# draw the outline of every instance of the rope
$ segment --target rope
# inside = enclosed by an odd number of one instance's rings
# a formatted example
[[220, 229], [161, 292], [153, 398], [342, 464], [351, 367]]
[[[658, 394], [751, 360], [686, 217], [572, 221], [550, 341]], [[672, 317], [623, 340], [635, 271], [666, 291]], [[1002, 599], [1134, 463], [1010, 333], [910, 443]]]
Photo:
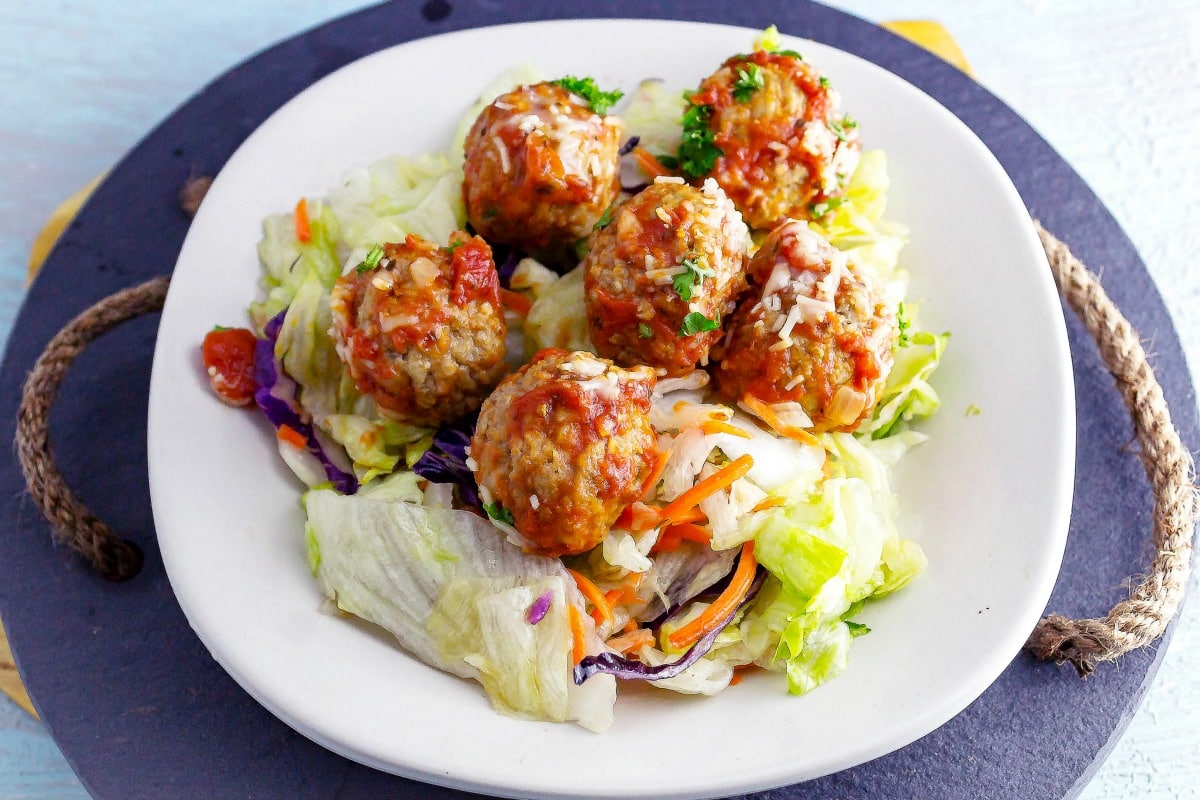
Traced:
[[68, 369], [80, 352], [94, 339], [126, 320], [162, 309], [170, 278], [164, 276], [108, 296], [80, 314], [52, 338], [37, 361], [24, 386], [18, 414], [16, 445], [30, 495], [53, 527], [55, 538], [85, 557], [103, 577], [115, 581], [126, 580], [137, 574], [143, 564], [143, 554], [136, 544], [120, 538], [82, 503], [68, 487], [55, 461], [49, 440], [49, 419], [51, 407]]
[[[1132, 416], [1143, 464], [1151, 485], [1155, 502], [1153, 540], [1155, 551], [1149, 574], [1126, 601], [1119, 603], [1102, 619], [1071, 620], [1055, 614], [1040, 620], [1025, 646], [1037, 659], [1071, 663], [1084, 678], [1093, 672], [1095, 663], [1113, 660], [1128, 651], [1154, 643], [1177, 612], [1187, 584], [1198, 507], [1193, 478], [1193, 462], [1171, 422], [1168, 406], [1135, 331], [1103, 290], [1097, 277], [1072, 255], [1066, 246], [1034, 221], [1061, 294], [1084, 321]], [[142, 564], [142, 552], [132, 543], [119, 538], [74, 497], [54, 462], [48, 439], [49, 410], [68, 366], [90, 341], [126, 319], [161, 310], [169, 279], [162, 277], [105, 298], [73, 320], [47, 346], [26, 383], [18, 418], [17, 445], [30, 493], [54, 528], [56, 537], [86, 557], [104, 577], [120, 581], [135, 575]]]

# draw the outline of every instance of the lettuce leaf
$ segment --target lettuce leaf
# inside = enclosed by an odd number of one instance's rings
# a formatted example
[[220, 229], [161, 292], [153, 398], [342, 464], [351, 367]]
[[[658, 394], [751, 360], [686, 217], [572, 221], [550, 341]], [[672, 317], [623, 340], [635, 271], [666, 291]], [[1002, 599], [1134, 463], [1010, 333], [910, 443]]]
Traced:
[[312, 278], [327, 288], [332, 286], [341, 272], [341, 262], [338, 251], [341, 229], [338, 219], [328, 204], [323, 202], [311, 202], [307, 204], [311, 236], [309, 242], [301, 243], [296, 236], [294, 215], [291, 213], [267, 217], [263, 223], [263, 237], [258, 244], [258, 255], [264, 271], [261, 282], [268, 294], [264, 299], [252, 303], [249, 310], [253, 328], [261, 336], [267, 322], [291, 303], [301, 285]]
[[906, 423], [932, 415], [940, 406], [940, 397], [929, 382], [932, 373], [937, 369], [950, 337], [949, 333], [935, 334], [924, 331], [909, 334], [908, 343], [895, 349], [893, 365], [880, 398], [871, 416], [860, 425], [857, 433], [879, 439], [890, 436], [904, 429]]

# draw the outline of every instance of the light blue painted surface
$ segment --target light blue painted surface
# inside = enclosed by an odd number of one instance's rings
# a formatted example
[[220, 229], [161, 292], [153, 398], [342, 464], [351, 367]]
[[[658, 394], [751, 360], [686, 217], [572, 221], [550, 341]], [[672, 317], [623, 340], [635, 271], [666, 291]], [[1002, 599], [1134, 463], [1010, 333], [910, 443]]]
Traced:
[[[1200, 365], [1200, 314], [1188, 313], [1200, 299], [1200, 281], [1193, 265], [1200, 239], [1200, 4], [1187, 0], [1077, 0], [964, 3], [959, 0], [834, 0], [831, 4], [870, 19], [934, 19], [944, 23], [962, 46], [982, 82], [1027, 118], [1091, 184], [1134, 240], [1167, 300], [1192, 365]], [[0, 7], [0, 227], [0, 339], [6, 339], [22, 296], [28, 246], [43, 221], [59, 202], [117, 160], [172, 109], [221, 72], [271, 43], [362, 5], [351, 0], [281, 0], [268, 4], [136, 0], [128, 3], [5, 0]], [[1200, 656], [1200, 614], [1194, 601], [1184, 617], [1153, 688], [1125, 736], [1083, 796], [1084, 800], [1200, 798], [1200, 671], [1188, 666]], [[0, 696], [0, 798], [64, 800], [87, 797], [45, 730], [11, 702]]]

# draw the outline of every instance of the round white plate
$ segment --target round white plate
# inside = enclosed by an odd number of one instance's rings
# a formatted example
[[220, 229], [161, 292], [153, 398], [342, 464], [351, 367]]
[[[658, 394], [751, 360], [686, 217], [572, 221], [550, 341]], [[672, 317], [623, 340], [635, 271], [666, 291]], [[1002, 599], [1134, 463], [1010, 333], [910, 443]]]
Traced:
[[855, 641], [846, 673], [805, 697], [788, 696], [781, 675], [757, 674], [715, 698], [689, 697], [623, 685], [613, 728], [599, 737], [576, 726], [514, 720], [494, 713], [480, 688], [416, 662], [382, 632], [321, 613], [322, 598], [305, 565], [299, 486], [278, 460], [271, 430], [257, 412], [230, 410], [213, 398], [199, 363], [199, 342], [213, 324], [245, 325], [247, 302], [259, 295], [256, 250], [262, 218], [291, 208], [300, 196], [325, 194], [347, 169], [392, 154], [444, 149], [459, 117], [491, 79], [520, 60], [534, 61], [549, 75], [593, 75], [603, 87], [632, 88], [651, 75], [681, 89], [693, 86], [731, 53], [749, 51], [755, 31], [668, 21], [550, 22], [465, 31], [412, 42], [359, 60], [308, 88], [268, 119], [234, 154], [211, 188], [181, 252], [161, 323], [151, 384], [149, 418], [150, 483], [159, 544], [172, 585], [189, 622], [221, 665], [255, 698], [299, 732], [363, 764], [437, 783], [504, 795], [676, 798], [734, 793], [801, 781], [858, 764], [910, 743], [947, 721], [986, 689], [1017, 653], [1049, 598], [1064, 547], [1072, 495], [1075, 424], [1069, 350], [1055, 289], [1025, 208], [1000, 165], [968, 128], [921, 91], [866, 61], [809, 41], [786, 41], [826, 72], [861, 125], [865, 147], [886, 149], [892, 178], [889, 216], [912, 227], [904, 258], [925, 327], [954, 333], [937, 378], [943, 409], [922, 427], [932, 438], [903, 461], [897, 479], [903, 533], [921, 542], [930, 568], [907, 589], [863, 612], [872, 633]]

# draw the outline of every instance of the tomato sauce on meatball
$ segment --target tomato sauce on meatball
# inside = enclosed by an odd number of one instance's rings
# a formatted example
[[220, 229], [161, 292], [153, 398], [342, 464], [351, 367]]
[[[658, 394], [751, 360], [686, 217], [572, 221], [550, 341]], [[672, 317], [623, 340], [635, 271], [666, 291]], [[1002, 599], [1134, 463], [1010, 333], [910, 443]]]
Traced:
[[411, 234], [401, 243], [384, 244], [373, 268], [365, 263], [338, 278], [330, 298], [336, 349], [359, 391], [373, 398], [384, 416], [413, 425], [433, 426], [474, 412], [505, 373], [506, 327], [499, 292], [499, 280], [490, 247], [481, 239], [459, 232], [451, 237], [452, 246], [442, 247]]
[[860, 148], [856, 123], [839, 113], [840, 98], [817, 69], [792, 52], [759, 52], [731, 57], [712, 75], [704, 80], [690, 99], [692, 105], [705, 107], [714, 143], [721, 151], [710, 172], [754, 229], [770, 229], [787, 218], [807, 219], [817, 217], [814, 207], [842, 193], [856, 167]]
[[680, 179], [661, 178], [617, 208], [609, 225], [592, 235], [585, 261], [585, 299], [590, 338], [598, 353], [623, 365], [645, 364], [655, 368], [660, 375], [677, 376], [689, 373], [706, 360], [710, 348], [722, 335], [718, 326], [722, 317], [733, 310], [735, 297], [745, 288], [744, 265], [751, 238], [740, 215], [714, 181], [707, 181], [701, 189], [686, 184]]
[[892, 351], [898, 335], [895, 318], [873, 284], [844, 255], [800, 221], [788, 221], [771, 232], [747, 268], [753, 287], [731, 318], [728, 342], [719, 349], [721, 360], [712, 374], [718, 391], [734, 403], [749, 397], [768, 405], [799, 402], [817, 430], [853, 430], [871, 413], [892, 364]]
[[620, 141], [624, 126], [620, 118], [595, 114], [587, 101], [552, 82], [519, 87], [499, 97], [480, 114], [466, 139], [463, 190], [468, 219], [476, 231], [490, 241], [506, 243], [534, 251], [567, 247], [586, 236], [617, 197], [620, 189], [618, 171]]
[[548, 349], [539, 352], [530, 363], [505, 379], [483, 405], [471, 446], [475, 475], [485, 502], [499, 502], [512, 514], [515, 528], [528, 540], [531, 552], [554, 556], [582, 553], [598, 545], [626, 507], [643, 495], [643, 485], [657, 457], [657, 439], [649, 421], [650, 397], [656, 379], [652, 370], [642, 367], [625, 370], [588, 353]]

